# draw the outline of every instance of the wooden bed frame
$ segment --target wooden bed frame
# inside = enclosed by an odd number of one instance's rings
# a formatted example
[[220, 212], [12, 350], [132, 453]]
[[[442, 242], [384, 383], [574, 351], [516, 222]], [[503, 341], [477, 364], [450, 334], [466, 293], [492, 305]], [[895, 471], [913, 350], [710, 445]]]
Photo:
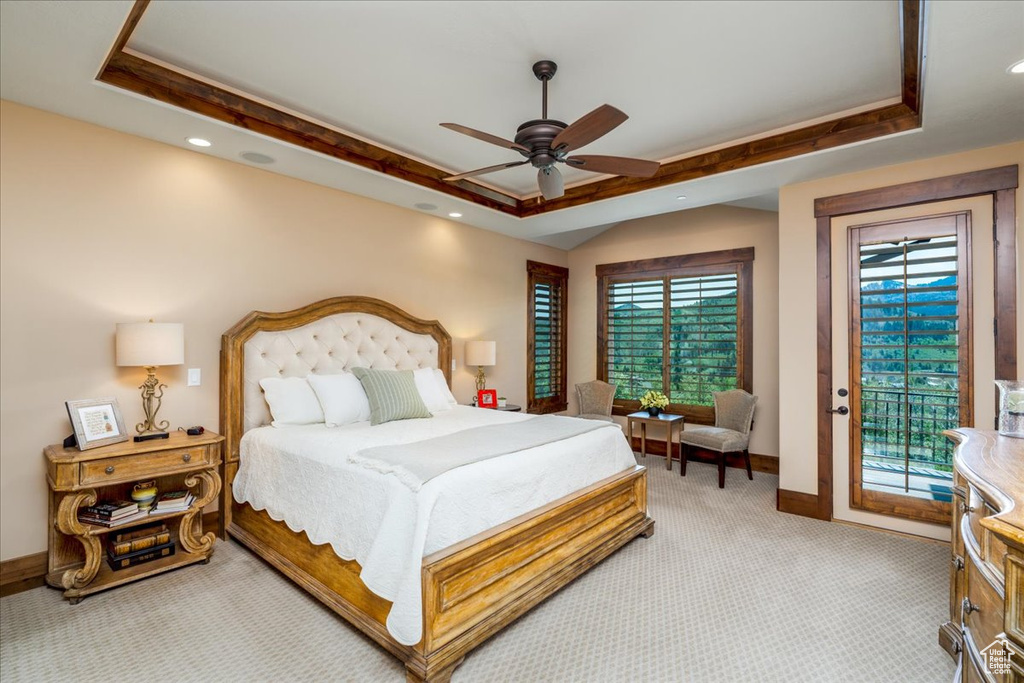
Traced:
[[388, 632], [384, 623], [392, 603], [370, 592], [359, 579], [360, 565], [337, 557], [329, 545], [312, 546], [304, 532], [297, 533], [247, 504], [236, 504], [229, 491], [239, 463], [239, 443], [244, 429], [244, 345], [256, 332], [292, 330], [338, 313], [362, 313], [381, 317], [410, 332], [431, 336], [438, 345], [437, 364], [451, 384], [451, 338], [438, 322], [416, 319], [387, 302], [363, 297], [337, 297], [284, 313], [252, 312], [223, 335], [221, 355], [221, 430], [226, 438], [221, 501], [221, 537], [230, 534], [405, 663], [408, 681], [444, 683], [470, 650], [638, 535], [652, 536], [655, 522], [647, 516], [646, 469], [639, 465], [422, 559], [423, 637], [415, 646], [400, 645]]

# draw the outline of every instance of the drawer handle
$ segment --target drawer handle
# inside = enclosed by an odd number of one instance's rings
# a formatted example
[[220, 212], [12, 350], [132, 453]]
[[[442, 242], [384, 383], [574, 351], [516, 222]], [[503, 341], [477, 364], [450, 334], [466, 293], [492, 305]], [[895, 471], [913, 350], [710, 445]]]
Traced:
[[962, 612], [963, 618], [975, 611], [980, 611], [977, 605], [975, 605], [970, 601], [969, 597], [964, 597], [962, 601]]
[[965, 501], [960, 501], [959, 506], [961, 514], [967, 514], [974, 511], [974, 508], [968, 505]]
[[113, 474], [115, 470], [115, 466], [107, 466], [105, 469], [105, 473], [109, 475], [109, 474]]
[[189, 453], [185, 453], [182, 457], [184, 462], [188, 463], [191, 459], [191, 454]]
[[956, 571], [963, 571], [964, 567], [964, 561], [962, 557], [954, 555], [952, 559], [952, 563]]

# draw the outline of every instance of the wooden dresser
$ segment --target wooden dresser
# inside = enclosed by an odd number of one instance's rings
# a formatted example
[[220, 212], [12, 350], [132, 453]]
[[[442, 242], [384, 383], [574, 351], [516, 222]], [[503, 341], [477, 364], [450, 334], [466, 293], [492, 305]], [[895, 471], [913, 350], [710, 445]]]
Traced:
[[939, 628], [939, 643], [959, 662], [955, 681], [969, 682], [1024, 683], [1024, 440], [1001, 437], [997, 432], [971, 429], [955, 429], [944, 433], [957, 444], [954, 460], [954, 500], [950, 589], [950, 619]]

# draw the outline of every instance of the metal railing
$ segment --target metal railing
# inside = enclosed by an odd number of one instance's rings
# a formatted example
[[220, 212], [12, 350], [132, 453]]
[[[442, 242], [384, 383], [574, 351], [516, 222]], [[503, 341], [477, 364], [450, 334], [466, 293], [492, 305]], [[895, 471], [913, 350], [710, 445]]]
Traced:
[[861, 427], [862, 459], [898, 464], [921, 471], [934, 470], [939, 474], [952, 471], [952, 445], [942, 434], [942, 430], [959, 427], [959, 400], [956, 390], [932, 390], [906, 391], [901, 389], [861, 387]]

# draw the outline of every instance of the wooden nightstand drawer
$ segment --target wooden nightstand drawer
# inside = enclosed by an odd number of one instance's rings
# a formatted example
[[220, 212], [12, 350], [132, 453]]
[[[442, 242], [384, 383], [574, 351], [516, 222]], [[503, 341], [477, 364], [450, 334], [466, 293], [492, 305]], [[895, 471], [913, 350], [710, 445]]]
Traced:
[[199, 446], [190, 448], [173, 449], [154, 453], [149, 453], [142, 457], [130, 455], [90, 461], [81, 464], [81, 485], [113, 483], [138, 479], [208, 466], [208, 448]]

